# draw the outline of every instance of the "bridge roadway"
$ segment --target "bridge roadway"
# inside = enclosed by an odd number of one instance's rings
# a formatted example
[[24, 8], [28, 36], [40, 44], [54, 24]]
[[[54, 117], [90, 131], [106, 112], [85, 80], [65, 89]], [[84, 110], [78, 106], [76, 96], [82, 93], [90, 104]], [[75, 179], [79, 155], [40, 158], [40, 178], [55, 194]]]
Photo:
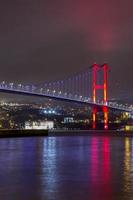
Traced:
[[80, 97], [74, 98], [66, 97], [59, 95], [61, 96], [57, 95], [47, 94], [39, 92], [29, 91], [24, 90], [20, 89], [22, 90], [17, 89], [3, 88], [0, 87], [0, 92], [4, 93], [21, 95], [32, 96], [42, 97], [56, 100], [71, 102], [75, 103], [86, 104], [92, 106], [96, 106], [101, 107], [106, 106], [110, 109], [119, 110], [119, 111], [128, 112], [133, 112], [130, 108], [126, 107], [122, 107], [118, 105], [119, 106], [113, 106], [109, 104], [110, 105], [105, 105], [101, 103], [97, 103], [95, 104], [92, 102], [82, 97], [81, 99]]

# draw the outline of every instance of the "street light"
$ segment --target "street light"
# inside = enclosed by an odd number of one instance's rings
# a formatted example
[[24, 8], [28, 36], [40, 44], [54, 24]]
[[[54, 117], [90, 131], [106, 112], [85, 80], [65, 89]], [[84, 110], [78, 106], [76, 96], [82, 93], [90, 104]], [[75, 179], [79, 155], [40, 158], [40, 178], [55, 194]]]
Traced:
[[55, 95], [56, 91], [54, 89], [53, 91], [53, 95]]
[[13, 89], [14, 83], [9, 83], [10, 88]]

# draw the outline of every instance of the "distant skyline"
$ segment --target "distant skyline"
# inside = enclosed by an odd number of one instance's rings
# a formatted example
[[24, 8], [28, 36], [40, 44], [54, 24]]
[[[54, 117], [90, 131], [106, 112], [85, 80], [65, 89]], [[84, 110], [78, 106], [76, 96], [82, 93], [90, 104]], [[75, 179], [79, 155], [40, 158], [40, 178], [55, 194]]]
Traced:
[[109, 93], [110, 97], [116, 97], [133, 99], [132, 89], [133, 91], [133, 68], [132, 64], [133, 52], [133, 28], [132, 24], [133, 20], [133, 15], [132, 10], [133, 4], [133, 0], [124, 0], [120, 1], [112, 0], [92, 0], [94, 1], [78, 0], [75, 1], [71, 0], [64, 1], [58, 0], [51, 1], [45, 0], [1, 0], [0, 9], [0, 81], [5, 80], [26, 83], [36, 83], [64, 78], [84, 69], [96, 62], [100, 64], [107, 62], [110, 67], [109, 80]]

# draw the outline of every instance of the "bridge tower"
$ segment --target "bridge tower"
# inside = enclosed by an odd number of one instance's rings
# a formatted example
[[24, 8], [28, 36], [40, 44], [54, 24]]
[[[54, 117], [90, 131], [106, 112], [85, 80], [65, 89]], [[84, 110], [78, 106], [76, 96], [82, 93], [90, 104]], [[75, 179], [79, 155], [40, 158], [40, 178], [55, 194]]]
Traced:
[[[96, 64], [95, 63], [92, 67], [93, 73], [93, 85], [92, 83], [93, 87], [93, 103], [96, 104], [96, 98], [97, 90], [102, 90], [103, 92], [103, 106], [104, 122], [104, 129], [108, 129], [108, 116], [107, 99], [107, 88], [108, 72], [108, 65], [106, 64], [104, 64], [100, 66]], [[93, 129], [97, 128], [96, 127], [96, 121], [97, 107], [95, 104], [93, 107], [93, 114], [92, 118], [93, 122]], [[101, 71], [103, 71], [103, 83], [101, 84], [97, 84], [97, 75], [99, 71], [103, 70]]]

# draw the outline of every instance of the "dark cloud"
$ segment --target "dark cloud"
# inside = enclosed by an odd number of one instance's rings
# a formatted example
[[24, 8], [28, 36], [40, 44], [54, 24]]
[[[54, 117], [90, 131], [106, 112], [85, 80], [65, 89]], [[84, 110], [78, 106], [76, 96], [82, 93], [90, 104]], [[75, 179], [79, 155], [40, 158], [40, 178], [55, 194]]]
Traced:
[[83, 69], [95, 62], [99, 63], [108, 62], [111, 68], [110, 79], [110, 96], [133, 97], [132, 92], [133, 79], [132, 78], [133, 70], [132, 65], [133, 49], [132, 45], [133, 35], [133, 29], [132, 25], [133, 17], [132, 10], [133, 4], [132, 0], [124, 0], [120, 1], [112, 0], [97, 0], [89, 1], [85, 0], [67, 1], [56, 0], [52, 1], [47, 0], [0, 0], [0, 80], [16, 81], [27, 82], [42, 82], [46, 80], [51, 80], [65, 77]]

